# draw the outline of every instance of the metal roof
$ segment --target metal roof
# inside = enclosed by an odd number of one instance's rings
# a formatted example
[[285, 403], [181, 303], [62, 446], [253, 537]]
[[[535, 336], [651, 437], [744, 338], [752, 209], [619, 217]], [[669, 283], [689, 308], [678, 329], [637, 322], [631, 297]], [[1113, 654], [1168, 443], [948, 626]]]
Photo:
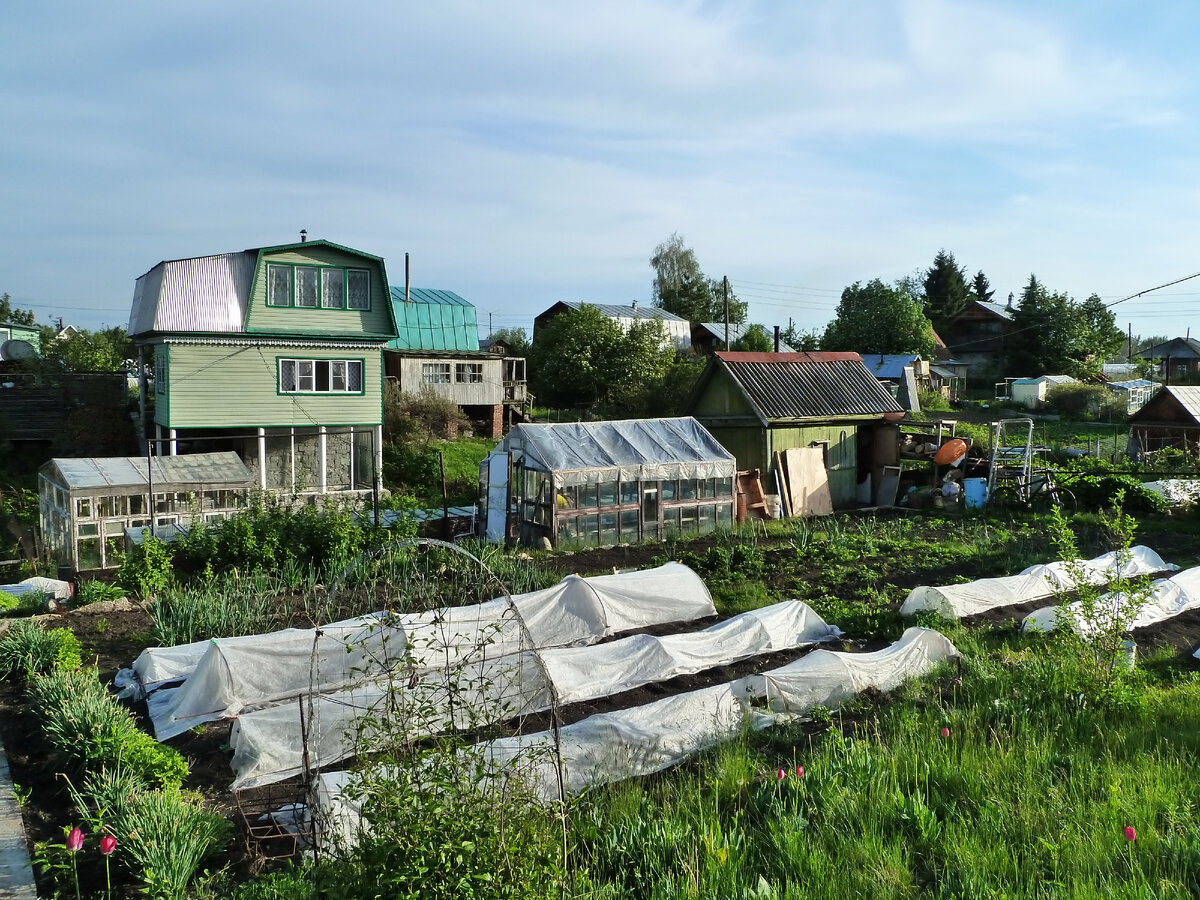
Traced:
[[1151, 359], [1176, 358], [1183, 359], [1200, 358], [1200, 341], [1194, 339], [1177, 337], [1163, 343], [1142, 349], [1135, 354], [1144, 359]]
[[1122, 390], [1131, 390], [1144, 387], [1150, 387], [1157, 386], [1159, 383], [1146, 379], [1137, 379], [1125, 381], [1107, 383], [1107, 387]]
[[668, 321], [686, 322], [687, 320], [656, 306], [604, 304], [585, 301], [561, 301], [564, 305], [576, 310], [585, 305], [595, 307], [605, 315], [611, 318], [653, 318]]
[[863, 362], [877, 379], [903, 379], [903, 371], [905, 367], [913, 366], [916, 361], [922, 358], [917, 354], [861, 354]]
[[765, 420], [825, 419], [851, 417], [877, 418], [887, 414], [903, 414], [904, 410], [886, 388], [873, 376], [857, 353], [752, 353], [718, 352], [715, 356]]
[[244, 330], [245, 316], [257, 259], [256, 249], [233, 253], [161, 262], [136, 280], [128, 331], [131, 336], [153, 331], [193, 331], [239, 333]]
[[1200, 386], [1166, 386], [1162, 389], [1171, 394], [1195, 420], [1200, 421]]
[[405, 288], [391, 285], [391, 298], [397, 324], [398, 337], [386, 345], [390, 350], [476, 351], [480, 350], [476, 310], [473, 305], [452, 291], [420, 288], [409, 288], [409, 302], [405, 301]]
[[986, 310], [1004, 319], [1012, 321], [1015, 310], [1004, 304], [988, 301], [977, 300], [976, 303]]
[[[253, 483], [252, 476], [237, 454], [230, 451], [151, 457], [149, 463], [154, 488], [168, 490], [174, 485], [210, 485], [214, 487], [250, 487]], [[146, 457], [114, 457], [110, 458], [52, 458], [42, 468], [50, 477], [71, 490], [86, 490], [100, 488], [144, 488], [148, 486]]]
[[[725, 342], [725, 323], [699, 323], [694, 327], [706, 330], [713, 339]], [[749, 324], [739, 324], [729, 323], [729, 340], [730, 344], [742, 338], [750, 326]], [[780, 352], [796, 352], [794, 348], [780, 340]]]

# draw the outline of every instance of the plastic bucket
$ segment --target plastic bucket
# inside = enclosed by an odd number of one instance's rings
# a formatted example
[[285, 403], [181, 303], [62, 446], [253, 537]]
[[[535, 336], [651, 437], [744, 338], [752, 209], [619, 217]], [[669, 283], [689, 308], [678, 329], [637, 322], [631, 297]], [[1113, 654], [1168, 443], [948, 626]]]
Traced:
[[967, 508], [982, 508], [987, 498], [987, 482], [985, 478], [967, 478], [963, 480], [964, 501]]

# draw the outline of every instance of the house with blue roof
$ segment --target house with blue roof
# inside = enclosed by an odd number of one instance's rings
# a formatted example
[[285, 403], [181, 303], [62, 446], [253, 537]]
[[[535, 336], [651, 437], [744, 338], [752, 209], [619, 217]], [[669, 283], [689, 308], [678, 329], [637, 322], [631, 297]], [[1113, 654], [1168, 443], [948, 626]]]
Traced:
[[397, 326], [397, 336], [387, 343], [384, 353], [384, 372], [404, 393], [415, 394], [429, 392], [455, 402], [484, 435], [497, 439], [502, 436], [506, 426], [523, 415], [532, 398], [526, 391], [525, 359], [507, 357], [480, 349], [476, 308], [460, 295], [448, 290], [392, 286], [389, 292]]

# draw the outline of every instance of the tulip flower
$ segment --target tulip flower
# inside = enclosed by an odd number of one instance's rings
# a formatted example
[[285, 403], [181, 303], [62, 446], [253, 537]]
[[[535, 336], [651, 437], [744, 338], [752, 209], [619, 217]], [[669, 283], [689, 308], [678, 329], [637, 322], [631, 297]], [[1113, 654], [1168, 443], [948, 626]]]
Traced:
[[796, 766], [795, 773], [798, 778], [803, 778], [805, 774], [805, 770], [803, 766]]
[[782, 768], [777, 770], [777, 780], [783, 780], [786, 778], [787, 774], [786, 770]]
[[118, 843], [116, 838], [110, 835], [107, 835], [100, 839], [99, 847], [100, 851], [104, 856], [108, 856], [112, 854], [116, 848]]
[[948, 727], [943, 726], [940, 731], [941, 737], [944, 739], [950, 737], [950, 731]]
[[82, 849], [84, 843], [85, 835], [77, 826], [70, 830], [66, 840], [66, 849], [73, 853], [77, 852]]
[[1136, 840], [1137, 836], [1136, 829], [1132, 825], [1124, 827], [1124, 835], [1127, 841], [1132, 842]]

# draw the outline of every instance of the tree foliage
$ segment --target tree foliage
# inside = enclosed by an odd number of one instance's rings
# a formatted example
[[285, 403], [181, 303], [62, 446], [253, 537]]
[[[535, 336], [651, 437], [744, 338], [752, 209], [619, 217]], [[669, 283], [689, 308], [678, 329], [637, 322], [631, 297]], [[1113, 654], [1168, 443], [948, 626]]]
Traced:
[[858, 282], [844, 289], [834, 318], [826, 328], [822, 341], [822, 349], [881, 354], [916, 353], [926, 358], [931, 357], [935, 348], [932, 326], [918, 302], [904, 288], [887, 286], [877, 278], [864, 285]]
[[67, 371], [84, 373], [115, 372], [124, 368], [126, 360], [132, 358], [135, 351], [123, 327], [115, 326], [93, 332], [82, 329], [66, 336], [56, 335], [52, 328], [43, 327], [41, 332], [42, 354], [47, 361], [58, 364]]
[[0, 295], [0, 323], [8, 323], [29, 326], [35, 325], [35, 315], [32, 311], [22, 310], [13, 306], [11, 302], [11, 297], [7, 292]]
[[[701, 269], [693, 250], [684, 244], [684, 239], [677, 233], [673, 233], [669, 239], [656, 247], [649, 263], [656, 273], [653, 282], [653, 304], [692, 323], [724, 321], [724, 301], [722, 280], [708, 278]], [[729, 302], [729, 322], [736, 324], [744, 323], [747, 315], [747, 304], [739, 300], [730, 289]]]
[[989, 302], [994, 295], [994, 290], [991, 286], [983, 270], [978, 270], [972, 282], [971, 295], [973, 299], [985, 302]]
[[494, 340], [503, 341], [509, 346], [509, 355], [524, 357], [529, 355], [530, 343], [525, 328], [502, 328], [494, 331], [490, 337]]
[[935, 328], [941, 327], [944, 323], [964, 309], [970, 300], [970, 293], [966, 284], [965, 267], [959, 266], [952, 253], [942, 249], [936, 255], [932, 265], [925, 273], [923, 284], [923, 302], [925, 315], [932, 321]]
[[1009, 343], [1009, 370], [1023, 375], [1062, 374], [1085, 376], [1098, 372], [1105, 358], [1119, 351], [1124, 341], [1124, 335], [1115, 325], [1114, 315], [1095, 293], [1080, 304], [1064, 293], [1050, 291], [1032, 275], [1022, 294], [1020, 304], [1013, 316], [1015, 339]]
[[748, 326], [742, 335], [737, 339], [731, 342], [730, 349], [734, 351], [749, 352], [771, 352], [775, 349], [773, 335], [768, 333], [765, 327], [759, 324], [753, 324]]
[[805, 352], [820, 350], [822, 334], [817, 330], [799, 330], [790, 318], [787, 328], [782, 331], [781, 340], [794, 350]]
[[553, 405], [586, 407], [635, 408], [644, 403], [648, 386], [661, 380], [669, 367], [675, 351], [663, 347], [664, 340], [661, 322], [652, 318], [635, 322], [628, 332], [594, 306], [584, 304], [579, 309], [561, 313], [539, 329], [529, 359], [534, 391], [540, 401]]

